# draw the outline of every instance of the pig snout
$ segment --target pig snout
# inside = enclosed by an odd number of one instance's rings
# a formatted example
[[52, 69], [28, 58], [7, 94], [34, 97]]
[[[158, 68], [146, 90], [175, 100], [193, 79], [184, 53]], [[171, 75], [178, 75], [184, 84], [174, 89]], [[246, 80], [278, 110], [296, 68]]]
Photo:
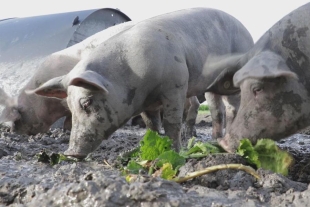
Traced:
[[82, 159], [87, 157], [89, 153], [90, 153], [97, 149], [98, 147], [101, 143], [102, 139], [98, 138], [97, 140], [96, 137], [88, 134], [89, 135], [81, 135], [76, 137], [71, 135], [73, 134], [75, 131], [74, 129], [71, 133], [70, 141], [69, 142], [69, 148], [63, 153], [67, 156], [76, 157], [74, 158]]
[[8, 106], [4, 108], [1, 115], [0, 116], [0, 121], [1, 123], [6, 122], [13, 122], [21, 119], [21, 115], [20, 113], [16, 107], [10, 107]]
[[234, 153], [237, 150], [238, 146], [239, 143], [233, 140], [229, 134], [227, 134], [223, 137], [225, 138], [218, 138], [217, 141], [222, 148], [226, 151], [230, 153]]

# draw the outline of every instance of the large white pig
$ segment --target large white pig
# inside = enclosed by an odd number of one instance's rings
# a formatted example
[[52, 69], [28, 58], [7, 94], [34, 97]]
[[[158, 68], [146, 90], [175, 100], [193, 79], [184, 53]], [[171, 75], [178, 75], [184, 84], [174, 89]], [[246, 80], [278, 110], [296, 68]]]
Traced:
[[191, 8], [165, 14], [139, 22], [134, 26], [114, 36], [94, 49], [87, 57], [82, 59], [68, 74], [49, 80], [34, 91], [37, 94], [49, 97], [54, 97], [66, 100], [72, 115], [72, 128], [69, 147], [65, 154], [77, 157], [84, 157], [98, 147], [103, 139], [107, 139], [111, 134], [125, 123], [133, 116], [142, 112], [158, 113], [159, 107], [163, 107], [163, 123], [166, 135], [173, 139], [173, 145], [176, 150], [180, 149], [180, 137], [183, 109], [186, 98], [202, 94], [213, 81], [215, 74], [203, 69], [209, 55], [220, 55], [247, 52], [253, 44], [252, 37], [246, 29], [238, 20], [224, 12], [218, 10], [205, 8]]

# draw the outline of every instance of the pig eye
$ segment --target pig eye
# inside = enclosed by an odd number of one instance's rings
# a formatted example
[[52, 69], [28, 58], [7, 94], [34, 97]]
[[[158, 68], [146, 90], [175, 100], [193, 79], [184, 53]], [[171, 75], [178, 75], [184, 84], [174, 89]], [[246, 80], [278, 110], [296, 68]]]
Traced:
[[80, 99], [80, 104], [82, 109], [85, 110], [92, 104], [92, 99], [88, 98], [84, 98]]
[[257, 96], [257, 94], [263, 91], [263, 86], [261, 84], [257, 84], [259, 85], [256, 85], [252, 87], [252, 91], [255, 96]]

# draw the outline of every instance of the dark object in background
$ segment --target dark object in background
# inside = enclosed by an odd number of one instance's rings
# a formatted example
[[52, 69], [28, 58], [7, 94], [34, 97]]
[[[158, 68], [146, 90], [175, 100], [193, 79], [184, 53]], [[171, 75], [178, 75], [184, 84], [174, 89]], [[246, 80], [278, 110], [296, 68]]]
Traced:
[[126, 15], [117, 9], [107, 8], [97, 9], [71, 12], [38, 16], [22, 18], [13, 18], [0, 20], [0, 85], [8, 94], [15, 95], [29, 79], [33, 74], [36, 68], [43, 60], [47, 55], [66, 48], [80, 42], [90, 36], [109, 27], [132, 20]]

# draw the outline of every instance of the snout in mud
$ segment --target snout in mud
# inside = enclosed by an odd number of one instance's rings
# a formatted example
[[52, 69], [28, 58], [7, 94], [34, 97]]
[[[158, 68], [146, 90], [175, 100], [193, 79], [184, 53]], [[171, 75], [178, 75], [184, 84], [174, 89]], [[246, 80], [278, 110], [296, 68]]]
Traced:
[[229, 153], [233, 153], [235, 152], [237, 148], [235, 149], [234, 149], [230, 146], [228, 142], [225, 138], [225, 137], [223, 138], [218, 138], [217, 141], [220, 146], [227, 152]]

